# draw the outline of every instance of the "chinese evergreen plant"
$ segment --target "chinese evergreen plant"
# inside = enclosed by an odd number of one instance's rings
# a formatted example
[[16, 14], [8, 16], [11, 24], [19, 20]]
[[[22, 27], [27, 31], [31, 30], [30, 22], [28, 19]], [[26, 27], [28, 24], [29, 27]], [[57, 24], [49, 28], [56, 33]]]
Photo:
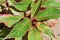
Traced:
[[47, 21], [51, 19], [53, 19], [60, 18], [60, 11], [59, 6], [60, 8], [60, 3], [55, 0], [0, 0], [0, 38], [7, 39], [13, 38], [13, 40], [43, 40], [42, 36], [42, 32], [43, 33], [51, 37], [53, 36], [54, 38], [55, 36], [53, 32], [49, 26], [45, 24], [47, 23], [44, 21]]

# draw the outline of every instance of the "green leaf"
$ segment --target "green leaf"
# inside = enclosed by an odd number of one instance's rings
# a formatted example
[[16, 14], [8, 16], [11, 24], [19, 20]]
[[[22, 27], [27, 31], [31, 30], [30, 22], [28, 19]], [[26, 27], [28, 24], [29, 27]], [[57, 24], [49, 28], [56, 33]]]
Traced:
[[42, 4], [43, 6], [48, 7], [60, 7], [60, 2], [56, 2], [59, 0], [43, 0], [44, 2]]
[[14, 10], [11, 8], [10, 7], [11, 12], [15, 15], [16, 15], [20, 16], [18, 15], [24, 16], [24, 13], [22, 12], [18, 12]]
[[31, 11], [31, 16], [33, 17], [35, 13], [39, 11], [39, 9], [41, 6], [41, 0], [38, 0], [37, 3], [34, 4], [33, 2], [34, 6], [33, 4]]
[[1, 33], [2, 33], [2, 37], [1, 35], [0, 38], [2, 38], [6, 37], [6, 36], [10, 31], [8, 28], [4, 27], [3, 28], [3, 29]]
[[36, 18], [38, 21], [42, 21], [52, 19], [60, 18], [60, 9], [50, 8], [48, 8], [44, 10], [43, 11], [38, 13], [36, 17]]
[[0, 38], [0, 40], [3, 40], [3, 38]]
[[15, 40], [22, 40], [22, 38], [15, 38]]
[[17, 22], [23, 17], [19, 16], [18, 16], [6, 14], [7, 15], [4, 15], [0, 16], [0, 23], [4, 23], [6, 26], [10, 27]]
[[31, 6], [32, 8], [34, 4], [35, 5], [34, 1], [32, 0], [31, 2]]
[[[7, 27], [2, 25], [3, 29], [2, 27], [0, 34], [0, 38], [4, 38], [10, 31]], [[0, 27], [1, 29], [1, 25]]]
[[0, 13], [2, 10], [0, 5], [0, 7]]
[[0, 0], [0, 5], [1, 5], [7, 0]]
[[32, 28], [29, 32], [28, 36], [28, 40], [42, 40], [41, 33], [37, 28]]
[[16, 8], [17, 9], [21, 11], [26, 11], [28, 7], [31, 2], [31, 0], [22, 0], [21, 2], [17, 2], [14, 0], [10, 0], [8, 1], [9, 3], [10, 4]]
[[12, 30], [7, 36], [7, 38], [19, 38], [23, 36], [24, 36], [24, 35], [28, 30], [31, 26], [31, 23], [29, 19], [28, 18], [24, 18], [24, 20], [23, 20], [17, 24], [15, 26]]
[[54, 34], [51, 28], [48, 26], [42, 23], [39, 23], [39, 25], [37, 27], [40, 31], [47, 35], [51, 37], [52, 36], [54, 36]]

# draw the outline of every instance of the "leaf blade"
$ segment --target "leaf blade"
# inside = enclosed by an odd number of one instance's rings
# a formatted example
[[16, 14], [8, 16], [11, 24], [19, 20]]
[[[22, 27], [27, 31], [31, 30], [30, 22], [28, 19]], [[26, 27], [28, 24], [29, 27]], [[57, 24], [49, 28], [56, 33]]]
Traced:
[[46, 7], [60, 7], [60, 3], [58, 2], [56, 1], [58, 0], [47, 0], [49, 1], [43, 0], [45, 2], [41, 4]]
[[31, 0], [22, 0], [21, 2], [17, 2], [14, 0], [10, 0], [9, 3], [10, 4], [16, 8], [17, 9], [21, 11], [26, 11], [28, 7], [31, 2]]
[[40, 31], [47, 35], [51, 37], [52, 36], [54, 36], [54, 34], [50, 27], [49, 27], [46, 25], [42, 23], [40, 23], [37, 27]]
[[[7, 38], [19, 38], [23, 36], [28, 30], [30, 28], [31, 24], [30, 20], [27, 18], [25, 18], [25, 19], [16, 25], [15, 26], [12, 30], [7, 36]], [[24, 25], [23, 26], [23, 24], [24, 24]], [[18, 28], [19, 28], [19, 29], [18, 30]], [[16, 33], [16, 34], [15, 35], [15, 33]]]
[[41, 6], [41, 2], [43, 1], [39, 0], [36, 2], [38, 3], [33, 3], [32, 10], [31, 8], [31, 12], [32, 18], [36, 12], [40, 10], [39, 9]]
[[43, 11], [38, 13], [36, 17], [37, 20], [39, 21], [43, 21], [51, 19], [60, 18], [60, 10], [58, 9], [50, 8], [48, 8], [44, 10]]
[[28, 40], [42, 40], [42, 38], [40, 34], [41, 34], [41, 32], [35, 28], [32, 28], [29, 33], [28, 36]]
[[17, 16], [6, 14], [8, 15], [4, 15], [0, 16], [0, 23], [4, 23], [6, 26], [10, 27], [17, 22], [22, 18], [21, 16]]
[[15, 40], [22, 40], [22, 38], [15, 38]]
[[7, 0], [0, 0], [0, 5], [1, 5]]

